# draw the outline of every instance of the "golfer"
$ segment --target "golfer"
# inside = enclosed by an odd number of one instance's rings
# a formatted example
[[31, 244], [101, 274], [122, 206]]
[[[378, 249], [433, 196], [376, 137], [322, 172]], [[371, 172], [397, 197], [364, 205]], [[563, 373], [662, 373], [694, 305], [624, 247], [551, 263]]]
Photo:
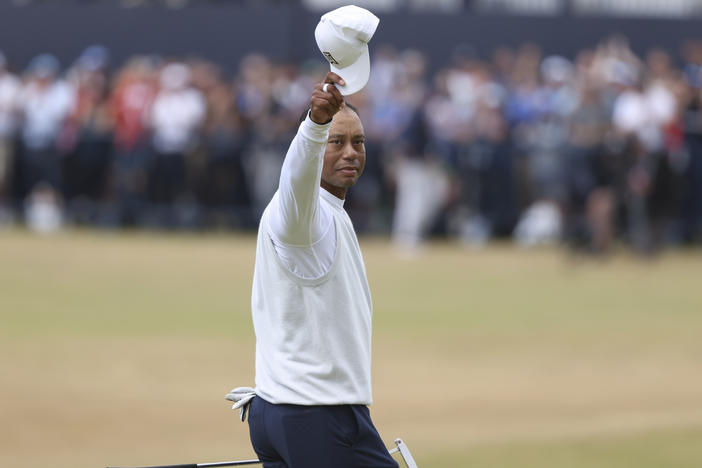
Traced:
[[248, 420], [252, 445], [266, 468], [367, 468], [397, 467], [372, 423], [367, 405], [371, 405], [371, 329], [372, 303], [364, 264], [352, 223], [344, 209], [347, 190], [356, 183], [365, 166], [364, 130], [359, 116], [344, 100], [336, 85], [347, 84], [339, 75], [329, 71], [323, 83], [316, 85], [310, 101], [310, 106], [288, 151], [282, 168], [278, 190], [262, 215], [258, 235], [252, 298], [253, 319], [256, 336], [256, 395], [250, 403]]
[[236, 388], [226, 398], [236, 401], [244, 420], [247, 410], [252, 446], [266, 468], [397, 468], [397, 464], [389, 454], [371, 420], [368, 407], [371, 403], [371, 337], [372, 303], [365, 267], [353, 225], [344, 208], [347, 190], [357, 182], [365, 166], [365, 136], [359, 115], [342, 97], [363, 89], [369, 77], [368, 43], [380, 20], [367, 10], [353, 6], [345, 6], [323, 15], [315, 31], [317, 43], [331, 70], [315, 88], [283, 164], [277, 191], [263, 213], [259, 226], [252, 295], [252, 311], [256, 342], [256, 389]]

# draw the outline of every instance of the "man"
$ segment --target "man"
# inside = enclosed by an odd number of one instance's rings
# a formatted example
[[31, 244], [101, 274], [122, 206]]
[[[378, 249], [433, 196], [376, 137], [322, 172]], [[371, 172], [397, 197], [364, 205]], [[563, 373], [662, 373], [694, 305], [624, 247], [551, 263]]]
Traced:
[[256, 358], [256, 394], [249, 405], [249, 425], [252, 444], [265, 468], [373, 468], [396, 467], [371, 421], [367, 405], [371, 404], [370, 356], [372, 303], [365, 268], [353, 226], [343, 207], [347, 189], [356, 183], [365, 165], [364, 131], [359, 116], [345, 102], [337, 87], [346, 83], [337, 73], [329, 72], [323, 83], [316, 86], [310, 101], [310, 108], [289, 148], [281, 173], [279, 188], [262, 216], [259, 228], [252, 298], [253, 321], [257, 339]]
[[314, 33], [320, 50], [331, 65], [323, 83], [316, 86], [310, 100], [310, 106], [291, 144], [282, 167], [278, 189], [263, 213], [259, 227], [252, 296], [252, 312], [256, 339], [256, 389], [234, 389], [226, 398], [236, 400], [244, 418], [248, 408], [251, 442], [265, 468], [397, 468], [397, 463], [391, 458], [371, 420], [367, 406], [372, 403], [370, 365], [372, 303], [364, 264], [353, 226], [343, 207], [347, 189], [356, 183], [365, 166], [364, 130], [358, 114], [344, 102], [342, 95], [353, 94], [364, 87], [369, 77], [368, 43], [380, 20], [367, 10], [349, 5], [323, 15]]
[[14, 154], [13, 141], [18, 124], [17, 105], [18, 96], [21, 89], [21, 81], [9, 70], [4, 54], [0, 50], [0, 225], [3, 221], [5, 197], [11, 198], [12, 174], [12, 167]]

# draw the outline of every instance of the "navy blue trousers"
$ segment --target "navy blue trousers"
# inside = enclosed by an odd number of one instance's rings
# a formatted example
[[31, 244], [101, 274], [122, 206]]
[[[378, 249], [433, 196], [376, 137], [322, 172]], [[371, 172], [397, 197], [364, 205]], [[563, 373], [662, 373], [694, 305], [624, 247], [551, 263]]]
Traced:
[[303, 406], [284, 404], [278, 405], [272, 404], [257, 396], [250, 403], [248, 420], [252, 445], [264, 468], [398, 468], [398, 464], [392, 459], [371, 420], [368, 408], [362, 405]]

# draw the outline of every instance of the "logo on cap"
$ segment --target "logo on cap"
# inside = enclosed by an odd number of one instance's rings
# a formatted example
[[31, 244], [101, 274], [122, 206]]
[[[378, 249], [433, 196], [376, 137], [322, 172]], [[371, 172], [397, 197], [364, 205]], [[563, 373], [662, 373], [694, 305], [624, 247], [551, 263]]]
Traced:
[[330, 63], [330, 64], [337, 65], [340, 63], [332, 56], [330, 52], [325, 51], [323, 54]]

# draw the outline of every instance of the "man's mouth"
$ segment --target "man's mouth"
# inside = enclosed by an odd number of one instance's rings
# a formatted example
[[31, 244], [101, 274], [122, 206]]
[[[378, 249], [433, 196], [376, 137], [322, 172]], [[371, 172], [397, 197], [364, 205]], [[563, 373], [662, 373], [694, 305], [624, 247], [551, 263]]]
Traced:
[[354, 176], [358, 173], [358, 169], [354, 167], [350, 166], [346, 166], [338, 169], [338, 172], [345, 176]]

